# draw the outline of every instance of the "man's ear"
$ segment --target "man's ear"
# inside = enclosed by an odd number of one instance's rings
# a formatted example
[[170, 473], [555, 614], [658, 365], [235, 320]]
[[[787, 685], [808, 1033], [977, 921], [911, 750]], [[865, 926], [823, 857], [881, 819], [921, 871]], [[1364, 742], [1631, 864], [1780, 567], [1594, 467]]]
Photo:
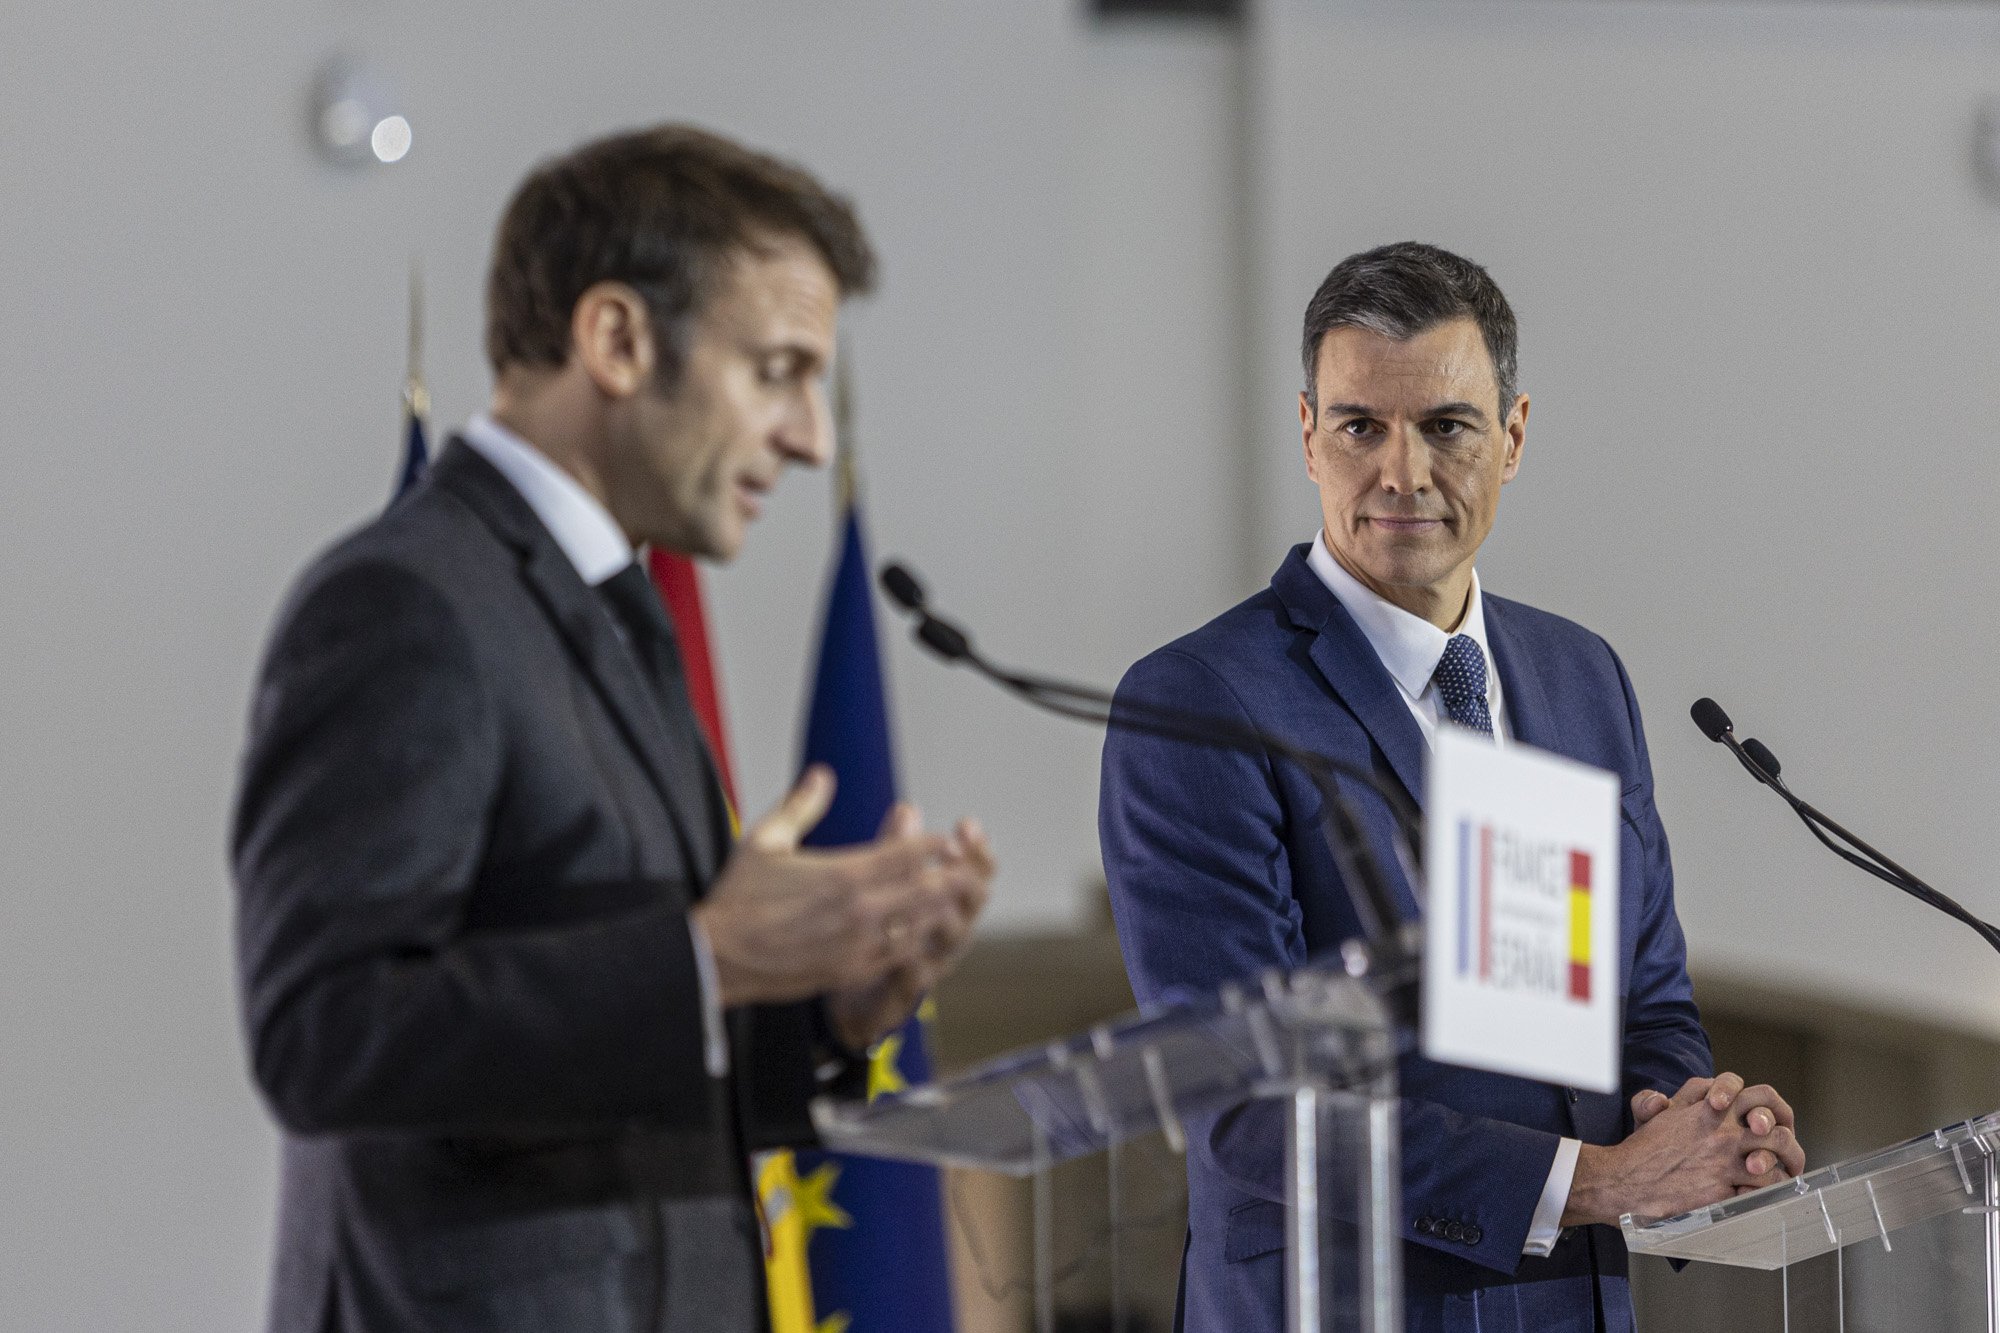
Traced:
[[1518, 473], [1523, 452], [1525, 432], [1530, 406], [1529, 396], [1523, 394], [1518, 397], [1504, 424], [1507, 454], [1502, 475], [1503, 484], [1512, 480]]
[[573, 354], [593, 383], [606, 396], [619, 399], [631, 397], [652, 380], [658, 352], [648, 309], [637, 291], [622, 282], [606, 281], [592, 285], [578, 299], [572, 313], [571, 333]]
[[1302, 390], [1299, 396], [1299, 411], [1306, 468], [1309, 477], [1317, 483], [1316, 464], [1312, 446], [1315, 421], [1315, 412], [1306, 393]]

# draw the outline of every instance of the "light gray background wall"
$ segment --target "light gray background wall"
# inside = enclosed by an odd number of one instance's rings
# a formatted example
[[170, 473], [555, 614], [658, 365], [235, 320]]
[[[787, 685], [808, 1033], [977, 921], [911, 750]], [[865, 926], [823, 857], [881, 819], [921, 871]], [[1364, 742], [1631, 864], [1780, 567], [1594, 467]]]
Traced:
[[[1821, 861], [1678, 721], [1693, 692], [1716, 691], [1837, 809], [1992, 914], [1976, 827], [1992, 788], [1983, 608], [2000, 214], [1976, 198], [1964, 162], [1973, 96], [2000, 90], [1991, 10], [1907, 5], [1369, 4], [1268, 0], [1244, 45], [1217, 31], [1091, 30], [1068, 0], [998, 6], [606, 3], [587, 8], [350, 0], [277, 8], [226, 0], [183, 13], [90, 2], [10, 11], [0, 54], [0, 368], [10, 399], [0, 465], [0, 613], [11, 634], [0, 719], [0, 1329], [228, 1329], [254, 1323], [267, 1263], [273, 1140], [243, 1076], [231, 996], [224, 822], [253, 658], [283, 584], [314, 548], [379, 505], [393, 472], [407, 261], [421, 252], [431, 293], [430, 373], [441, 423], [481, 403], [477, 294], [492, 219], [528, 164], [590, 133], [664, 117], [694, 117], [801, 158], [857, 196], [887, 259], [886, 289], [851, 321], [874, 544], [914, 560], [996, 655], [1098, 679], [1254, 587], [1313, 519], [1293, 465], [1291, 324], [1325, 265], [1352, 247], [1415, 231], [1488, 260], [1522, 307], [1535, 429], [1489, 561], [1493, 585], [1577, 614], [1621, 644], [1647, 703], [1696, 946], [1711, 957], [1849, 989], [1872, 967], [1897, 1003], [2000, 1026], [2000, 1001], [1975, 947]], [[1036, 717], [899, 647], [892, 653], [908, 788], [935, 814], [982, 813], [1004, 850], [993, 930], [1068, 923], [1094, 867], [1094, 737]], [[744, 561], [710, 583], [746, 803], [766, 806], [788, 776], [829, 524], [826, 480], [795, 477], [773, 504]], [[362, 177], [327, 172], [305, 148], [301, 99], [316, 62], [338, 48], [374, 57], [405, 89], [417, 143], [406, 164]]]

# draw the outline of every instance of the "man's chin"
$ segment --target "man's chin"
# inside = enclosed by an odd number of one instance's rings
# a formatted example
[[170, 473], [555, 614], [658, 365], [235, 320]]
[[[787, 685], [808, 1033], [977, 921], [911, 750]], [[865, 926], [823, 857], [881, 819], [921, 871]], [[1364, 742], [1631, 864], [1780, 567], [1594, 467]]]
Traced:
[[745, 532], [741, 527], [730, 531], [697, 530], [677, 529], [647, 538], [646, 544], [650, 549], [678, 554], [690, 559], [726, 564], [735, 558], [744, 543]]
[[706, 534], [699, 550], [693, 553], [695, 558], [704, 559], [721, 565], [734, 560], [741, 552], [747, 537], [747, 524], [734, 524]]
[[1365, 581], [1381, 589], [1421, 589], [1435, 585], [1448, 575], [1450, 566], [1447, 562], [1435, 560], [1418, 560], [1390, 557], [1361, 562], [1361, 573]]

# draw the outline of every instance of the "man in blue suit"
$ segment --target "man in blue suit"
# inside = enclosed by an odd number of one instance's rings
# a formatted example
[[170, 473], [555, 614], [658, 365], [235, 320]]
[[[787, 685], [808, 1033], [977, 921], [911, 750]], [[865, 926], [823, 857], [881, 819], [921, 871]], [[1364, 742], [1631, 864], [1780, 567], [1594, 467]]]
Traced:
[[[1406, 1057], [1402, 1062], [1403, 1229], [1408, 1328], [1423, 1330], [1629, 1330], [1633, 1324], [1619, 1214], [1671, 1215], [1803, 1170], [1790, 1109], [1774, 1090], [1713, 1069], [1692, 994], [1639, 708], [1621, 663], [1602, 638], [1560, 617], [1483, 593], [1473, 563], [1520, 462], [1530, 400], [1516, 391], [1516, 326], [1507, 301], [1482, 267], [1431, 246], [1403, 243], [1352, 256], [1331, 271], [1306, 310], [1300, 414], [1306, 469], [1321, 494], [1322, 532], [1291, 551], [1267, 589], [1133, 666], [1118, 695], [1232, 721], [1374, 771], [1421, 801], [1423, 764], [1443, 722], [1570, 756], [1621, 778], [1620, 915], [1624, 1095], [1601, 1095]], [[1304, 774], [1286, 763], [1113, 730], [1104, 751], [1099, 830], [1125, 961], [1142, 1003], [1298, 964], [1363, 932], [1354, 904], [1320, 832], [1320, 795]], [[1188, 1233], [1180, 1326], [1195, 1333], [1279, 1330], [1283, 1316], [1283, 1133], [1272, 1106], [1251, 1103], [1191, 1128]], [[1395, 835], [1387, 803], [1348, 784], [1372, 846], [1387, 849]], [[1408, 884], [1397, 882], [1405, 914], [1419, 911]]]

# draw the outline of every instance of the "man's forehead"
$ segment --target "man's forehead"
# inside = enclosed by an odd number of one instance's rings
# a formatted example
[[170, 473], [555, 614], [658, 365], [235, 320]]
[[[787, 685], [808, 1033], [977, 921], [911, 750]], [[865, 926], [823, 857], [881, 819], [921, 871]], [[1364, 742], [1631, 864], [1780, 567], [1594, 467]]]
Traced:
[[1470, 397], [1473, 392], [1490, 394], [1497, 382], [1492, 362], [1476, 323], [1467, 317], [1434, 326], [1402, 340], [1366, 329], [1346, 325], [1329, 331], [1320, 343], [1316, 366], [1317, 394], [1322, 402], [1359, 396], [1365, 398], [1390, 393], [1450, 398]]
[[802, 239], [780, 237], [733, 254], [706, 312], [714, 322], [746, 335], [825, 343], [831, 340], [841, 295], [832, 270], [815, 249]]

